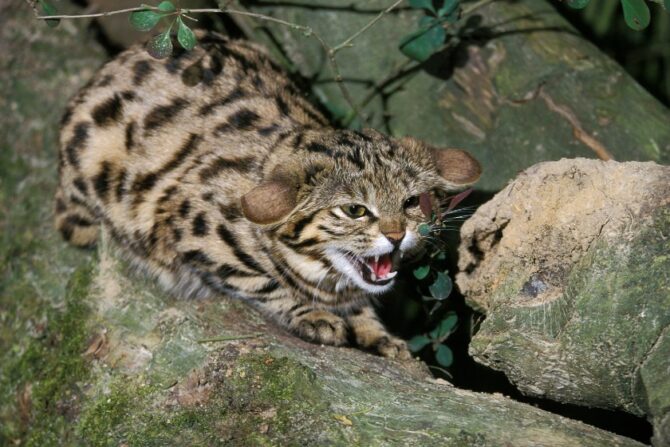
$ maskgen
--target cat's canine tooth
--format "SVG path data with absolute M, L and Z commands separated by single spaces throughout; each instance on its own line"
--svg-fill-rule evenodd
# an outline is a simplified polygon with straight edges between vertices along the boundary
M 389 273 L 383 278 L 385 279 L 389 279 L 394 278 L 397 274 L 398 272 L 396 271 L 394 271 Z
M 377 277 L 375 273 L 373 271 L 371 274 L 371 280 L 374 281 L 372 282 L 377 281 Z
M 379 259 L 379 255 L 375 255 L 374 259 L 376 264 L 377 262 L 378 264 Z

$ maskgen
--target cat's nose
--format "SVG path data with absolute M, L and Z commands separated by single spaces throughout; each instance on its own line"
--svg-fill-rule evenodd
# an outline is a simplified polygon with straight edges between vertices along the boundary
M 386 238 L 397 248 L 399 246 L 403 239 L 405 235 L 405 230 L 401 230 L 403 231 L 397 231 L 385 232 L 383 233 Z

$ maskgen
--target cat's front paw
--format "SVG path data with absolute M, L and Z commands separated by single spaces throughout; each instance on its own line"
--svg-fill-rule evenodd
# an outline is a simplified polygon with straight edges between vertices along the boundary
M 303 338 L 316 343 L 338 346 L 345 344 L 347 341 L 347 324 L 342 318 L 327 311 L 315 310 L 302 315 L 291 322 L 291 328 L 294 330 Z
M 381 355 L 388 358 L 392 358 L 400 360 L 408 360 L 412 358 L 411 354 L 405 341 L 401 339 L 388 335 L 383 335 L 376 340 L 376 341 L 371 347 Z

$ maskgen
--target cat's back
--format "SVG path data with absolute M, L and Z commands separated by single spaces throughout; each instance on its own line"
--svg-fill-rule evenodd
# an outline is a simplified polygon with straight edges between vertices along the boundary
M 174 202 L 194 195 L 210 197 L 214 194 L 227 205 L 239 200 L 240 193 L 254 187 L 262 177 L 265 158 L 281 140 L 299 129 L 326 126 L 324 118 L 302 95 L 284 71 L 273 62 L 263 50 L 245 41 L 230 40 L 216 33 L 198 32 L 199 45 L 191 51 L 179 50 L 166 59 L 153 59 L 141 45 L 125 51 L 102 67 L 91 80 L 70 102 L 61 122 L 59 171 L 61 188 L 56 200 L 56 224 L 67 239 L 78 245 L 88 245 L 95 240 L 92 221 L 101 219 L 126 239 L 146 239 L 165 207 L 167 197 Z

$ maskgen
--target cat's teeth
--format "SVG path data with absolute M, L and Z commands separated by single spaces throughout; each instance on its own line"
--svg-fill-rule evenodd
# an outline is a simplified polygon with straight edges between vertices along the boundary
M 394 271 L 389 273 L 383 278 L 385 279 L 389 279 L 394 278 L 397 274 L 398 272 L 396 271 Z
M 379 259 L 379 255 L 376 255 L 374 258 L 375 263 L 378 263 Z
M 377 281 L 377 277 L 375 273 L 373 271 L 371 274 L 371 280 L 374 281 L 372 282 Z

